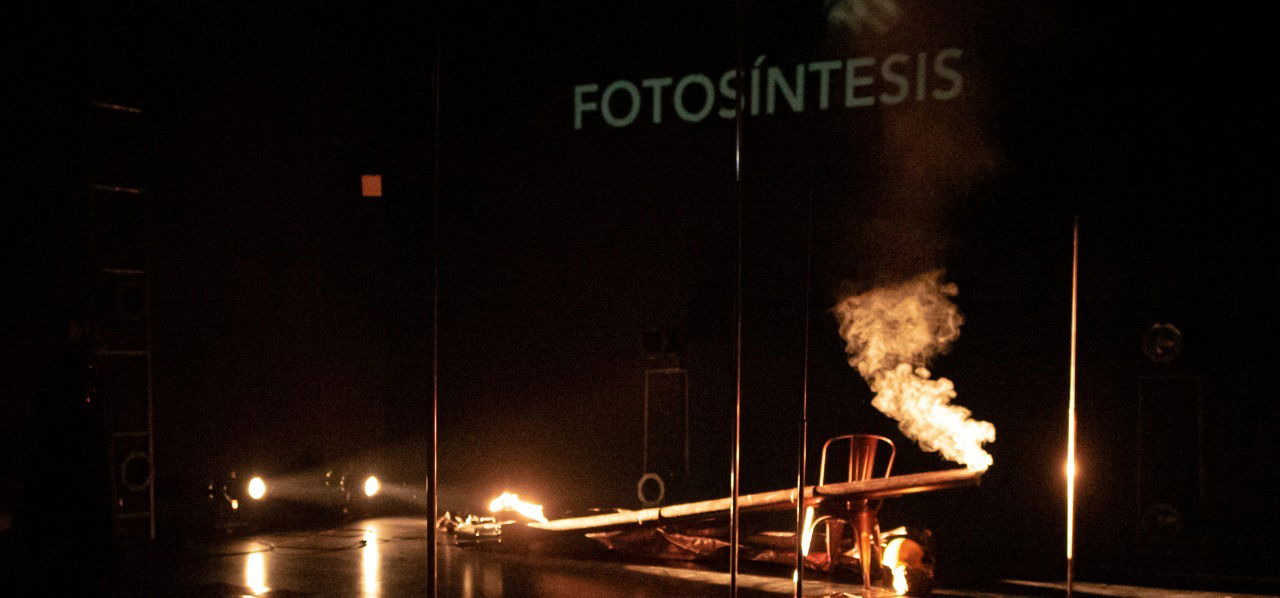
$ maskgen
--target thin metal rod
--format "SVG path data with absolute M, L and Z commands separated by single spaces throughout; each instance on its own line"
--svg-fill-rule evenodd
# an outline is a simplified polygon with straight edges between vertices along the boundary
M 1077 359 L 1078 295 L 1078 257 L 1079 235 L 1079 216 L 1074 220 L 1072 251 L 1072 274 L 1071 307 L 1068 408 L 1068 423 L 1066 477 L 1066 595 L 1070 597 L 1073 593 L 1074 561 L 1075 477 L 1076 473 L 1076 381 Z
M 797 496 L 802 496 L 805 486 L 807 467 L 807 416 L 809 392 L 810 339 L 811 331 L 811 291 L 813 240 L 813 194 L 812 178 L 811 176 L 807 207 L 806 230 L 806 261 L 804 291 L 804 340 L 802 374 L 801 403 L 798 431 L 798 456 L 796 482 Z M 793 595 L 797 598 L 802 598 L 803 594 L 804 561 L 805 561 L 803 538 L 805 534 L 804 508 L 803 501 L 797 501 L 796 508 L 795 548 L 796 560 Z
M 438 456 L 439 450 L 438 417 L 439 391 L 439 335 L 440 251 L 439 232 L 441 177 L 441 123 L 442 23 L 444 16 L 444 2 L 438 5 L 436 28 L 436 49 L 433 68 L 433 119 L 434 123 L 433 138 L 432 196 L 431 211 L 432 275 L 431 325 L 432 388 L 430 433 L 431 451 L 429 466 L 427 498 L 429 512 L 427 540 L 427 594 L 429 598 L 437 598 L 439 585 L 436 523 L 438 516 Z
M 684 393 L 684 469 L 682 473 L 682 486 L 686 486 L 690 476 L 690 469 L 689 404 L 689 381 L 687 370 L 682 373 L 683 378 L 682 382 Z
M 730 539 L 730 598 L 738 598 L 738 589 L 740 518 L 739 506 L 740 482 L 743 348 L 742 336 L 743 328 L 743 206 L 742 161 L 743 129 L 745 113 L 744 57 L 743 46 L 742 1 L 736 0 L 735 5 L 735 18 L 737 105 L 735 116 L 735 149 L 734 154 L 736 213 L 736 277 L 735 302 L 735 397 L 731 476 Z
M 157 536 L 155 427 L 154 390 L 154 367 L 152 349 L 153 341 L 152 278 L 151 274 L 152 264 L 151 242 L 148 236 L 153 224 L 150 197 L 139 190 L 139 200 L 142 204 L 143 232 L 143 260 L 145 340 L 146 348 L 147 437 L 147 448 L 150 482 L 147 487 L 149 508 L 148 513 L 148 535 L 151 540 L 155 540 Z M 139 115 L 143 114 L 140 109 L 112 105 L 98 104 L 105 108 L 120 110 Z M 138 122 L 140 140 L 139 144 L 145 147 L 147 131 L 143 122 Z
M 650 371 L 647 370 L 644 375 L 643 414 L 643 430 L 642 435 L 643 439 L 642 462 L 642 467 L 641 471 L 642 475 L 649 473 L 648 464 L 649 440 L 648 436 L 649 430 L 649 406 L 650 384 Z
M 89 105 L 99 108 L 113 111 L 137 114 L 143 113 L 142 109 L 135 107 L 124 105 L 94 100 L 89 100 Z

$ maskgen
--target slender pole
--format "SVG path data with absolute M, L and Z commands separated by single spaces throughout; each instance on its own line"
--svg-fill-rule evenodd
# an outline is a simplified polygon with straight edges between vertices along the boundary
M 810 334 L 811 322 L 810 311 L 811 295 L 812 257 L 813 188 L 811 179 L 808 199 L 806 233 L 806 259 L 804 305 L 804 338 L 801 404 L 798 434 L 798 456 L 796 484 L 795 570 L 793 595 L 797 598 L 803 598 L 804 554 L 803 538 L 805 534 L 804 501 L 804 492 L 807 468 L 807 412 L 809 393 Z
M 439 585 L 436 534 L 436 523 L 438 515 L 438 462 L 439 344 L 439 255 L 440 251 L 439 230 L 441 180 L 440 172 L 441 130 L 441 71 L 443 4 L 438 9 L 436 28 L 436 47 L 433 78 L 433 118 L 434 122 L 433 141 L 432 203 L 431 209 L 432 267 L 431 333 L 432 387 L 430 434 L 431 450 L 427 493 L 430 516 L 428 521 L 427 546 L 427 593 L 429 598 L 437 598 Z
M 742 389 L 742 370 L 743 360 L 742 345 L 743 295 L 743 219 L 742 150 L 744 115 L 745 111 L 742 18 L 742 1 L 735 2 L 735 35 L 737 50 L 736 78 L 737 88 L 737 109 L 735 115 L 735 149 L 734 153 L 736 212 L 736 277 L 735 302 L 735 397 L 731 476 L 730 543 L 730 597 L 738 597 L 738 586 L 740 519 L 739 507 L 740 481 Z
M 1072 252 L 1072 275 L 1069 376 L 1068 421 L 1066 476 L 1066 516 L 1067 520 L 1066 535 L 1066 595 L 1072 597 L 1074 574 L 1074 541 L 1076 446 L 1076 381 L 1077 359 L 1078 285 L 1079 216 L 1074 220 Z

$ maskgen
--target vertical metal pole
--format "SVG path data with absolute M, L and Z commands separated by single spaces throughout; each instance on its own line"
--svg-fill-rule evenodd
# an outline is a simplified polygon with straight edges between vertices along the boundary
M 732 598 L 738 598 L 738 588 L 740 516 L 739 508 L 741 439 L 742 377 L 743 265 L 743 225 L 742 152 L 743 128 L 745 113 L 745 98 L 743 45 L 742 2 L 738 0 L 735 4 L 735 34 L 737 49 L 737 110 L 735 114 L 735 150 L 734 154 L 736 213 L 736 278 L 735 301 L 735 399 L 731 475 L 730 546 L 730 594 Z
M 1196 376 L 1196 403 L 1197 425 L 1196 463 L 1197 475 L 1197 496 L 1198 502 L 1196 511 L 1198 534 L 1203 539 L 1202 531 L 1205 519 L 1206 507 L 1206 488 L 1205 484 L 1206 476 L 1204 458 L 1204 447 L 1205 425 L 1203 399 L 1203 378 Z M 1206 542 L 1202 539 L 1197 539 L 1197 565 L 1202 566 L 1206 561 Z
M 807 409 L 809 388 L 810 334 L 810 317 L 812 256 L 812 230 L 813 190 L 811 177 L 807 210 L 805 291 L 804 296 L 804 338 L 801 404 L 798 432 L 798 457 L 796 483 L 795 571 L 793 595 L 797 598 L 802 598 L 803 594 L 804 560 L 805 562 L 803 539 L 805 531 L 804 512 L 804 495 L 807 467 Z
M 644 375 L 643 414 L 643 425 L 642 436 L 643 440 L 642 461 L 642 475 L 649 473 L 647 457 L 648 457 L 649 443 L 648 435 L 649 431 L 649 410 L 650 380 L 651 370 L 646 370 Z
M 690 426 L 689 421 L 689 376 L 687 370 L 684 370 L 682 383 L 684 392 L 684 468 L 682 475 L 682 479 L 686 482 L 681 485 L 687 488 L 687 481 L 691 477 L 689 430 Z
M 444 7 L 442 2 L 438 7 L 436 29 L 436 48 L 433 73 L 433 117 L 434 123 L 431 222 L 432 266 L 431 335 L 432 385 L 430 435 L 431 450 L 427 494 L 429 516 L 427 528 L 427 594 L 429 598 L 437 598 L 439 585 L 436 534 L 436 522 L 438 515 L 438 462 L 439 344 L 439 273 L 440 253 L 439 230 L 441 179 L 440 171 L 441 157 L 441 62 Z
M 1068 428 L 1066 473 L 1066 515 L 1067 519 L 1066 536 L 1066 595 L 1072 597 L 1074 574 L 1074 539 L 1076 447 L 1076 389 L 1078 298 L 1078 268 L 1079 216 L 1074 220 L 1072 254 L 1072 276 L 1069 375 Z
M 156 484 L 156 461 L 154 431 L 154 408 L 152 324 L 153 315 L 152 306 L 152 277 L 151 244 L 148 236 L 152 226 L 150 193 L 145 193 L 138 198 L 142 205 L 143 231 L 144 307 L 146 355 L 147 437 L 148 446 L 147 450 L 150 481 L 148 485 L 149 525 L 149 538 L 155 541 L 157 520 L 155 488 Z M 146 129 L 143 111 L 137 110 L 139 145 L 145 147 Z

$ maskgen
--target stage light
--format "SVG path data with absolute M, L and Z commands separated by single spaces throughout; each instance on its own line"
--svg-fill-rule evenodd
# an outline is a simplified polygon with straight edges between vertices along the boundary
M 250 497 L 255 500 L 261 500 L 265 495 L 267 491 L 267 486 L 265 482 L 261 477 L 255 476 L 249 482 L 247 486 L 247 490 Z
M 380 483 L 377 477 L 371 475 L 366 478 L 363 485 L 363 490 L 366 497 L 374 497 L 380 490 Z

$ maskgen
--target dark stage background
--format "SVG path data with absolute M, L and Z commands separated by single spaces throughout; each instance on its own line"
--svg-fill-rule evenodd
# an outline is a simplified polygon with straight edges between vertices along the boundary
M 678 500 L 727 496 L 734 385 L 735 280 L 742 261 L 743 491 L 754 492 L 792 484 L 808 320 L 811 455 L 826 436 L 854 432 L 887 433 L 899 443 L 899 473 L 951 466 L 916 448 L 868 404 L 872 393 L 846 363 L 830 307 L 843 292 L 941 267 L 958 285 L 964 332 L 933 370 L 956 381 L 960 403 L 996 425 L 995 463 L 979 488 L 891 502 L 882 520 L 926 525 L 937 532 L 942 576 L 1061 576 L 1072 218 L 1081 222 L 1079 572 L 1089 580 L 1274 577 L 1276 446 L 1277 237 L 1265 212 L 1272 141 L 1263 126 L 1264 28 L 1252 8 L 1201 6 L 1188 9 L 1097 8 L 1058 2 L 890 2 L 860 2 L 881 19 L 857 32 L 829 21 L 823 3 L 745 2 L 742 28 L 745 60 L 787 68 L 816 60 L 962 49 L 959 98 L 854 109 L 787 111 L 745 119 L 740 254 L 732 120 L 650 122 L 647 102 L 635 124 L 614 129 L 595 113 L 574 129 L 574 85 L 700 73 L 717 80 L 737 59 L 732 3 L 562 3 L 539 5 L 328 9 L 297 2 L 250 8 L 140 3 L 65 13 L 34 8 L 10 21 L 5 60 L 10 134 L 6 134 L 6 311 L 0 511 L 14 513 L 27 487 L 29 455 L 75 443 L 34 424 L 40 379 L 59 362 L 67 320 L 87 310 L 82 114 L 88 96 L 144 106 L 149 192 L 159 534 L 194 530 L 203 481 L 228 467 L 281 472 L 358 455 L 379 459 L 393 481 L 422 484 L 431 389 L 432 263 L 438 260 L 442 509 L 476 510 L 505 488 L 546 504 L 549 512 L 597 506 L 635 506 L 642 451 L 643 334 L 652 328 L 670 331 L 689 375 L 691 471 L 671 492 Z M 1169 556 L 1152 556 L 1141 503 L 1166 485 L 1183 512 L 1184 535 Z M 1182 354 L 1165 365 L 1143 356 L 1142 333 L 1156 322 L 1174 323 L 1185 336 Z M 441 31 L 440 128 L 434 126 L 432 89 L 437 30 Z M 384 198 L 360 197 L 361 173 L 383 174 Z

